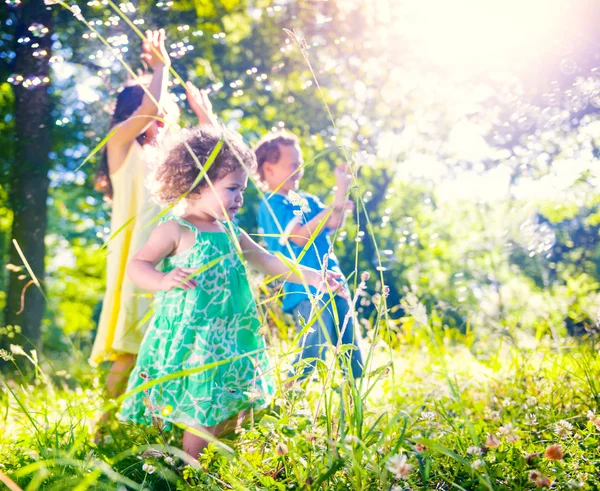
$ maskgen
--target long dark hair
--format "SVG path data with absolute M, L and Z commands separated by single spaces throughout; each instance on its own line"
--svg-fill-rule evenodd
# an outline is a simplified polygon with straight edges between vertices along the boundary
M 118 95 L 114 112 L 111 119 L 110 129 L 116 125 L 128 119 L 141 104 L 144 94 L 144 90 L 141 85 L 136 84 L 124 88 Z M 103 150 L 100 165 L 95 177 L 95 190 L 102 192 L 106 200 L 111 200 L 113 191 L 108 164 L 107 150 L 106 145 Z M 145 135 L 143 134 L 137 137 L 137 140 L 142 146 L 145 141 Z

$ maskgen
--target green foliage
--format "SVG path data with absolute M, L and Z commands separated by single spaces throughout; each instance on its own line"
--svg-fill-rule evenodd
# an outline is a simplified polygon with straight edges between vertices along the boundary
M 399 342 L 393 353 L 381 348 L 373 349 L 367 377 L 354 383 L 325 375 L 321 380 L 286 389 L 280 385 L 272 406 L 266 412 L 253 414 L 240 430 L 210 445 L 195 464 L 183 461 L 177 448 L 182 430 L 167 431 L 112 422 L 98 444 L 93 443 L 91 428 L 82 423 L 103 411 L 98 374 L 59 370 L 16 346 L 10 354 L 18 368 L 36 367 L 33 385 L 6 384 L 0 394 L 1 419 L 0 470 L 24 489 L 108 488 L 123 485 L 130 489 L 219 490 L 223 489 L 376 490 L 397 486 L 413 489 L 441 489 L 450 486 L 472 489 L 508 490 L 535 487 L 534 481 L 546 476 L 556 489 L 596 489 L 600 426 L 597 345 L 557 342 L 546 336 L 537 341 L 522 333 L 509 348 L 500 337 L 472 341 L 420 323 L 433 315 L 417 300 L 404 305 L 414 327 Z

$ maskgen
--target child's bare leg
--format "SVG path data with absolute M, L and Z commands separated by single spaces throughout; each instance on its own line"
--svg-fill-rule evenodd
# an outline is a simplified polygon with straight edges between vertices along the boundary
M 120 353 L 115 359 L 107 376 L 106 383 L 107 390 L 110 397 L 113 398 L 117 397 L 123 393 L 127 386 L 128 378 L 136 360 L 136 355 L 127 353 Z
M 246 411 L 241 411 L 241 412 L 229 419 L 213 427 L 194 427 L 194 429 L 202 433 L 215 437 L 234 430 L 244 419 Z M 183 450 L 196 460 L 201 452 L 207 447 L 211 440 L 195 434 L 190 431 L 184 431 L 183 440 Z
M 106 379 L 106 383 L 107 393 L 110 398 L 115 398 L 122 394 L 126 388 L 129 375 L 134 365 L 135 365 L 136 355 L 126 353 L 122 353 L 117 356 L 112 365 Z M 96 432 L 94 438 L 95 443 L 98 443 L 102 437 L 102 433 L 101 426 L 110 418 L 111 412 L 108 411 L 103 413 L 98 422 Z
M 183 451 L 189 454 L 193 459 L 197 459 L 201 452 L 207 447 L 211 440 L 203 436 L 197 435 L 191 431 L 185 430 L 183 437 Z M 222 423 L 214 427 L 192 427 L 203 435 L 217 436 L 216 435 L 220 434 L 220 427 L 225 423 Z

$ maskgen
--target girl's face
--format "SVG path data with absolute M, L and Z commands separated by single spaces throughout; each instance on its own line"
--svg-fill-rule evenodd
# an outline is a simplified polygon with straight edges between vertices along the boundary
M 213 187 L 205 186 L 200 190 L 200 195 L 188 196 L 187 200 L 188 202 L 187 213 L 193 214 L 206 219 L 210 219 L 224 221 L 232 220 L 237 212 L 243 204 L 243 193 L 247 186 L 248 176 L 244 169 L 229 173 L 221 179 L 212 182 Z

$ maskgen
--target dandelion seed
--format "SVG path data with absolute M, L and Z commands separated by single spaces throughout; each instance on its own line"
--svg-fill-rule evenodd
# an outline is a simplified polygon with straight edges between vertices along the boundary
M 143 471 L 147 473 L 148 474 L 152 474 L 155 472 L 155 468 L 153 465 L 146 463 L 142 466 Z
M 481 459 L 476 459 L 471 465 L 472 468 L 476 470 L 477 470 L 485 466 L 485 461 Z
M 398 454 L 389 458 L 386 464 L 387 469 L 397 478 L 402 479 L 406 479 L 408 476 L 413 466 L 407 463 L 407 456 L 403 454 Z
M 562 460 L 564 454 L 559 444 L 552 444 L 545 449 L 544 456 L 549 460 L 553 461 L 557 461 Z
M 572 424 L 567 421 L 563 420 L 559 420 L 555 425 L 555 432 L 559 437 L 564 438 L 568 437 L 572 434 L 573 426 Z
M 278 442 L 275 448 L 275 453 L 280 456 L 284 456 L 288 454 L 289 450 L 286 444 L 282 442 Z
M 488 448 L 495 448 L 499 447 L 500 443 L 500 441 L 496 436 L 492 434 L 488 434 L 485 445 Z

